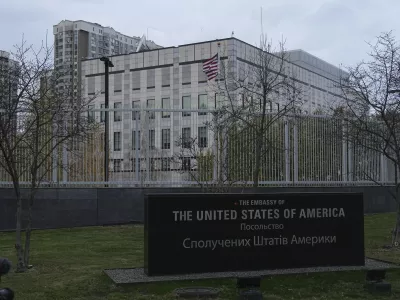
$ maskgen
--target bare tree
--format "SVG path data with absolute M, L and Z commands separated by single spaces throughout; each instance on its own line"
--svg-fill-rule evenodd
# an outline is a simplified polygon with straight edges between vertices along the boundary
M 214 126 L 215 122 L 205 122 L 200 128 L 205 130 L 205 134 L 202 136 L 197 135 L 193 137 L 184 134 L 178 137 L 175 141 L 175 146 L 180 150 L 173 155 L 172 160 L 173 163 L 180 174 L 186 174 L 188 180 L 196 182 L 202 190 L 209 192 L 227 192 L 229 188 L 235 183 L 229 179 L 228 174 L 229 166 L 227 161 L 224 157 L 224 153 L 228 150 L 228 145 L 224 141 L 223 137 L 221 136 L 213 141 L 208 141 L 208 130 L 213 137 L 220 132 L 220 128 Z M 219 142 L 218 148 L 214 146 L 216 142 Z
M 73 145 L 84 139 L 91 128 L 91 124 L 85 117 L 87 113 L 87 105 L 92 99 L 87 100 L 75 97 L 72 91 L 56 89 L 55 84 L 65 78 L 63 70 L 53 70 L 53 48 L 45 42 L 37 49 L 23 41 L 20 45 L 16 46 L 13 57 L 16 62 L 15 67 L 3 66 L 0 75 L 3 79 L 5 75 L 9 80 L 1 80 L 0 91 L 0 166 L 10 176 L 15 193 L 17 206 L 16 217 L 16 237 L 15 246 L 17 257 L 16 272 L 23 272 L 29 267 L 30 245 L 32 229 L 32 207 L 39 187 L 47 180 L 51 180 L 51 173 L 56 169 L 69 167 L 58 164 L 53 158 L 55 153 L 64 147 L 69 153 L 74 151 Z M 27 200 L 27 213 L 23 214 L 23 204 Z M 25 183 L 28 187 L 27 193 L 22 193 L 22 187 Z M 25 245 L 22 244 L 22 233 L 25 229 Z M 15 85 L 11 90 L 10 85 Z
M 227 130 L 234 128 L 231 132 L 236 138 L 246 138 L 243 146 L 252 146 L 252 150 L 247 153 L 253 157 L 247 159 L 248 166 L 241 166 L 242 170 L 252 172 L 247 177 L 252 180 L 254 188 L 259 185 L 262 166 L 269 163 L 264 159 L 267 153 L 273 149 L 279 148 L 283 150 L 282 144 L 276 142 L 276 135 L 270 134 L 276 129 L 278 121 L 283 121 L 291 113 L 295 113 L 297 108 L 301 105 L 301 97 L 302 91 L 296 80 L 296 75 L 292 71 L 292 67 L 289 61 L 289 56 L 285 49 L 285 42 L 280 42 L 277 48 L 273 47 L 272 43 L 267 41 L 266 37 L 262 36 L 259 47 L 252 49 L 245 59 L 239 60 L 239 74 L 233 71 L 234 67 L 229 59 L 221 62 L 221 70 L 217 87 L 220 96 L 217 102 L 219 114 L 216 125 L 222 130 L 219 135 L 229 138 Z
M 375 44 L 370 44 L 369 60 L 361 62 L 347 70 L 349 74 L 348 78 L 341 78 L 340 87 L 347 103 L 337 114 L 343 118 L 345 123 L 345 137 L 355 150 L 368 156 L 381 154 L 394 166 L 394 191 L 392 186 L 388 186 L 388 190 L 398 207 L 397 218 L 392 238 L 392 244 L 397 245 L 399 238 L 398 233 L 400 229 L 400 183 L 399 178 L 400 154 L 400 48 L 392 33 L 386 32 L 378 36 Z M 375 172 L 368 172 L 368 168 L 363 167 L 363 173 L 365 177 L 380 185 L 384 180 L 383 175 Z

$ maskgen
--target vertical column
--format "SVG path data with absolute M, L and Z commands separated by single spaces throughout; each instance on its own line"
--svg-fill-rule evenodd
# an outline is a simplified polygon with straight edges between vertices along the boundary
M 140 162 L 139 157 L 139 142 L 140 138 L 139 133 L 139 115 L 141 115 L 141 111 L 136 111 L 132 112 L 135 114 L 135 137 L 134 135 L 135 141 L 135 177 L 138 182 L 140 180 L 139 175 L 139 167 Z
M 215 115 L 214 118 L 214 127 L 215 129 L 213 133 L 214 141 L 212 149 L 213 155 L 213 182 L 216 183 L 218 178 L 218 133 L 217 120 Z
M 68 181 L 68 177 L 67 168 L 69 167 L 68 164 L 68 158 L 67 147 L 66 143 L 68 142 L 63 142 L 62 145 L 62 167 L 63 171 L 62 178 L 62 182 L 66 183 Z M 66 130 L 67 122 L 68 121 L 64 121 L 63 130 Z
M 380 155 L 380 179 L 381 183 L 385 183 L 387 180 L 388 176 L 387 160 L 384 154 L 382 152 Z
M 293 126 L 293 152 L 294 150 L 293 157 L 293 181 L 296 182 L 298 181 L 298 127 L 296 123 L 296 121 Z
M 285 151 L 285 179 L 288 183 L 290 180 L 290 152 L 289 145 L 290 147 L 289 134 L 289 126 L 288 121 L 289 120 L 285 119 L 284 128 L 284 133 Z
M 145 179 L 148 183 L 150 180 L 151 175 L 150 166 L 150 156 L 151 158 L 150 149 L 150 125 L 149 127 L 150 119 L 150 114 L 153 112 L 151 111 L 147 111 L 146 116 L 146 125 L 144 126 L 145 132 L 145 136 L 147 136 L 146 155 L 146 177 Z
M 352 141 L 348 141 L 347 146 L 348 147 L 347 156 L 348 170 L 347 181 L 353 181 L 354 179 L 354 155 L 353 150 L 354 152 L 354 145 L 350 142 Z
M 53 124 L 53 136 L 52 145 L 53 149 L 52 154 L 52 182 L 54 183 L 58 182 L 58 147 L 56 147 L 57 143 L 57 141 L 55 137 L 57 136 L 56 127 L 57 129 L 57 124 Z
M 348 181 L 348 159 L 347 131 L 347 127 L 345 121 L 342 121 L 342 164 L 341 169 L 342 181 Z
M 223 131 L 223 145 L 222 154 L 223 162 L 221 166 L 222 170 L 221 169 L 222 175 L 222 179 L 224 183 L 226 182 L 227 178 L 227 173 L 228 167 L 227 169 L 228 161 L 227 151 L 228 143 L 228 132 L 227 128 L 224 128 Z

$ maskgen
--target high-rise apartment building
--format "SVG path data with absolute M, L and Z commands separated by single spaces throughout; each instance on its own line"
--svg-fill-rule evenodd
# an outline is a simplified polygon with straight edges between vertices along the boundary
M 10 58 L 10 53 L 5 51 L 0 51 L 0 110 L 4 110 L 8 111 L 13 103 L 17 96 L 18 88 L 18 62 Z
M 81 59 L 85 59 L 122 54 L 127 54 L 143 50 L 147 50 L 161 48 L 152 41 L 147 41 L 144 36 L 142 38 L 129 36 L 123 34 L 110 27 L 101 26 L 100 24 L 88 22 L 81 20 L 75 21 L 63 20 L 58 24 L 53 26 L 54 42 L 54 66 L 57 71 L 62 71 L 63 76 L 57 80 L 57 87 L 60 91 L 64 90 L 71 94 L 72 98 L 79 96 L 79 92 L 81 87 L 81 78 L 80 69 Z
M 18 62 L 10 58 L 10 53 L 5 51 L 0 51 L 0 119 L 2 130 L 0 134 L 0 139 L 4 139 L 8 136 L 14 136 L 17 132 L 17 114 L 16 112 L 18 92 L 18 85 L 19 73 Z M 11 181 L 11 177 L 9 175 L 4 169 L 0 167 L 0 181 Z

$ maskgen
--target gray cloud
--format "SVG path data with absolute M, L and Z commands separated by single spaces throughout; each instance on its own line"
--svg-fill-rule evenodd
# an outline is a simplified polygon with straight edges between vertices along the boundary
M 65 0 L 21 0 L 7 1 L 0 1 L 0 26 L 2 26 L 2 38 L 0 42 L 0 49 L 9 50 L 12 46 L 20 41 L 23 33 L 30 43 L 39 44 L 46 36 L 46 30 L 52 39 L 52 26 L 64 19 L 76 20 L 81 19 L 112 27 L 125 34 L 139 36 L 148 33 L 151 39 L 164 46 L 169 46 L 227 37 L 234 31 L 236 37 L 252 44 L 258 43 L 261 30 L 260 9 L 263 5 L 263 18 L 264 32 L 276 43 L 283 35 L 287 41 L 286 46 L 290 49 L 303 49 L 336 65 L 343 63 L 347 65 L 355 63 L 366 56 L 368 48 L 365 41 L 373 41 L 374 37 L 383 31 L 394 30 L 395 35 L 400 26 L 396 14 L 400 9 L 400 2 L 393 0 L 378 1 L 372 0 L 304 0 L 300 2 L 296 0 L 257 0 L 243 1 L 217 0 L 189 1 L 185 0 L 155 1 L 123 0 L 67 0 L 67 6 Z

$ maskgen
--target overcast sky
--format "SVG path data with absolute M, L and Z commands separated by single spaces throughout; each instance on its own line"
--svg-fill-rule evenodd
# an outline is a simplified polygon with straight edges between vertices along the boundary
M 9 51 L 21 40 L 23 34 L 30 44 L 39 45 L 46 35 L 53 41 L 52 26 L 64 19 L 73 20 L 80 19 L 98 23 L 104 26 L 110 26 L 124 34 L 138 36 L 148 33 L 150 39 L 163 46 L 174 46 L 187 43 L 230 37 L 233 30 L 235 37 L 251 44 L 258 43 L 261 31 L 261 5 L 263 8 L 263 25 L 264 31 L 272 41 L 276 42 L 283 36 L 286 40 L 287 49 L 296 49 L 300 48 L 337 66 L 341 64 L 350 65 L 365 57 L 368 50 L 367 41 L 371 42 L 380 32 L 393 30 L 397 38 L 400 33 L 399 23 L 400 0 L 274 0 L 155 0 L 151 1 L 119 0 L 0 0 L 0 49 Z

